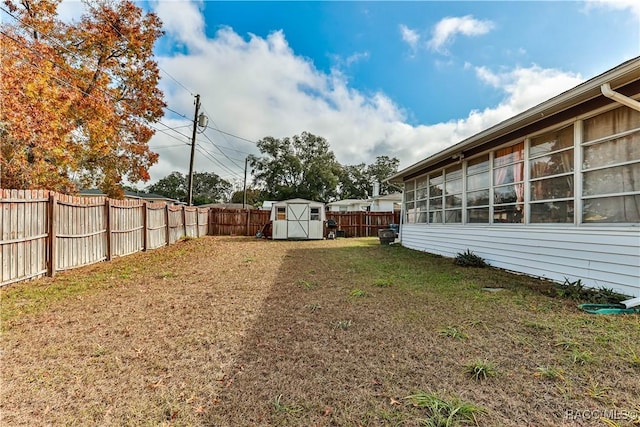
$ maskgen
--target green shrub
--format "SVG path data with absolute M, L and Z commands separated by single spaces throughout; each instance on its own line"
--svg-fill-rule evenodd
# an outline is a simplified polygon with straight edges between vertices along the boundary
M 482 268 L 487 266 L 487 264 L 483 258 L 475 254 L 471 250 L 467 249 L 468 250 L 462 253 L 458 253 L 454 260 L 454 264 L 461 266 L 468 267 L 475 267 Z

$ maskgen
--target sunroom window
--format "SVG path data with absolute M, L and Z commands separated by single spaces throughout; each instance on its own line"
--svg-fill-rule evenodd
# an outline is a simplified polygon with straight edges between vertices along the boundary
M 584 135 L 582 169 L 582 188 L 583 208 L 582 221 L 586 223 L 619 223 L 640 222 L 640 112 L 626 107 L 621 107 L 584 121 Z
M 443 210 L 444 179 L 442 173 L 442 171 L 438 175 L 429 175 L 429 214 L 428 223 L 444 223 Z
M 467 191 L 466 195 L 467 199 L 467 222 L 472 223 L 489 223 L 490 188 L 490 171 L 489 154 L 467 161 Z
M 416 219 L 415 210 L 415 181 L 411 180 L 405 182 L 404 192 L 405 210 L 405 223 L 415 223 Z
M 462 193 L 463 189 L 462 182 L 462 168 L 460 164 L 445 170 L 445 223 L 462 223 Z
M 428 192 L 428 178 L 425 176 L 416 180 L 416 222 L 421 223 L 426 223 L 427 221 Z
M 523 163 L 524 143 L 522 142 L 512 146 L 497 150 L 494 155 L 493 168 L 493 183 L 494 187 L 493 196 L 494 203 L 493 220 L 494 223 L 520 223 L 524 221 L 523 214 L 524 189 L 523 176 Z
M 574 178 L 573 174 L 574 168 L 574 129 L 572 125 L 560 130 L 549 132 L 531 139 L 529 152 L 530 196 L 530 223 L 574 223 Z

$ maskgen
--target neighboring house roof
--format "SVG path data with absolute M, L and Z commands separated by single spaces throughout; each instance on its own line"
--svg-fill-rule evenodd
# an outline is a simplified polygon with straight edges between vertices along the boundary
M 525 135 L 528 126 L 535 124 L 541 126 L 548 121 L 558 120 L 558 116 L 567 115 L 567 119 L 574 117 L 577 113 L 569 110 L 579 104 L 590 102 L 591 104 L 589 111 L 597 108 L 599 104 L 606 105 L 612 101 L 602 95 L 602 85 L 608 83 L 614 91 L 618 88 L 640 79 L 640 57 L 636 57 L 579 85 L 502 122 L 410 166 L 400 171 L 387 180 L 391 182 L 402 182 L 405 177 L 417 176 L 424 170 L 456 158 L 460 159 L 464 157 L 466 153 L 478 147 L 498 141 L 504 136 L 520 137 L 520 133 Z M 625 95 L 632 95 L 638 91 L 629 92 L 630 88 Z
M 397 193 L 392 193 L 390 194 L 377 196 L 373 198 L 373 201 L 386 201 L 401 202 L 404 195 L 400 192 Z
M 349 206 L 356 205 L 369 204 L 371 201 L 371 199 L 366 200 L 362 199 L 343 199 L 345 200 L 340 200 L 328 203 L 326 204 L 329 206 Z
M 168 202 L 176 204 L 182 204 L 179 200 L 174 199 L 161 195 L 153 193 L 143 193 L 135 192 L 128 190 L 124 190 L 124 197 L 127 199 L 139 199 L 149 201 Z M 106 197 L 105 193 L 98 189 L 83 189 L 79 191 L 79 196 L 102 196 Z
M 210 208 L 231 209 L 255 209 L 252 205 L 240 203 L 209 203 L 211 204 L 206 204 L 198 206 L 200 208 Z
M 280 201 L 272 202 L 272 206 L 279 205 L 289 204 L 300 203 L 304 203 L 320 205 L 324 205 L 324 203 L 320 202 L 313 201 L 300 198 L 293 198 L 295 199 L 291 199 Z

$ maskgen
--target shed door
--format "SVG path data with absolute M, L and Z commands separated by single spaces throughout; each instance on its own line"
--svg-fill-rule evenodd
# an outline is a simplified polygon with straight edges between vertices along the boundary
M 295 239 L 309 239 L 309 208 L 308 204 L 287 204 L 287 237 Z

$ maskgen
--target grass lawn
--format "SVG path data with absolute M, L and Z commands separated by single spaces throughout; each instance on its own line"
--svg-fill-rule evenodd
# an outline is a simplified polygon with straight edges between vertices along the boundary
M 453 265 L 452 260 L 402 248 L 398 245 L 383 246 L 375 239 L 288 242 L 228 237 L 206 237 L 100 264 L 1 289 L 0 424 L 4 426 L 65 425 L 341 426 L 466 426 L 640 426 L 640 315 L 600 316 L 580 312 L 572 300 L 549 297 L 550 283 L 493 269 L 466 268 Z

